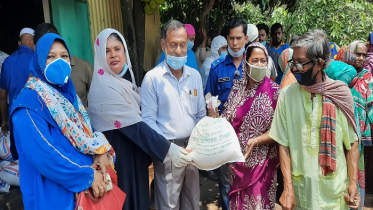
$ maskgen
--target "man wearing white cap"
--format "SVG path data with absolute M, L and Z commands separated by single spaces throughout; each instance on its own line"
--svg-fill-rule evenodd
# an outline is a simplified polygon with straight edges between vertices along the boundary
M 21 91 L 26 83 L 30 73 L 29 67 L 31 59 L 33 55 L 34 46 L 33 38 L 34 34 L 34 30 L 30 28 L 23 28 L 20 33 L 19 38 L 18 45 L 19 45 L 18 49 L 7 58 L 2 65 L 2 71 L 0 77 L 0 110 L 2 119 L 1 132 L 6 134 L 9 129 L 8 126 L 8 111 L 11 107 L 13 102 L 18 95 Z
M 259 33 L 257 27 L 253 24 L 247 24 L 247 33 L 248 39 L 246 43 L 247 45 L 252 43 L 253 42 L 258 42 L 259 40 Z
M 245 46 L 245 50 L 247 46 L 253 42 L 259 42 L 259 32 L 257 27 L 253 24 L 247 24 L 247 32 L 248 40 Z M 277 74 L 277 70 L 275 65 L 277 65 L 277 58 L 276 60 L 276 64 L 270 55 L 268 59 L 268 67 L 267 69 L 266 76 L 274 81 L 276 80 Z M 269 54 L 269 51 L 268 52 Z

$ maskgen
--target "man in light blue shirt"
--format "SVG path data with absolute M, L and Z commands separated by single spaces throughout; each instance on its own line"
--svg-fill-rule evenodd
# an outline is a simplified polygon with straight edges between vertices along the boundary
M 184 24 L 185 29 L 186 27 L 187 35 L 187 44 L 188 48 L 187 53 L 187 58 L 186 65 L 198 71 L 200 71 L 199 70 L 196 57 L 194 52 L 192 50 L 194 44 L 195 36 L 195 32 L 194 27 L 190 24 Z M 165 54 L 166 53 L 162 52 L 161 56 L 158 62 L 158 64 L 164 61 L 165 59 Z
M 195 53 L 191 50 L 187 50 L 187 54 L 188 58 L 186 64 L 188 66 L 198 71 L 199 71 L 196 59 Z M 160 58 L 160 60 L 159 60 L 157 65 L 161 63 L 165 60 L 165 55 L 163 51 Z
M 203 91 L 201 76 L 196 70 L 186 65 L 187 53 L 187 34 L 184 25 L 178 21 L 174 20 L 166 23 L 162 33 L 161 45 L 166 59 L 146 74 L 142 84 L 141 96 L 142 118 L 149 126 L 167 139 L 176 144 L 183 147 L 187 147 L 187 142 L 192 131 L 199 120 L 206 116 L 206 112 Z M 199 209 L 199 201 L 200 195 L 198 170 L 195 166 L 191 165 L 179 168 L 172 166 L 172 162 L 167 155 L 164 162 L 153 160 L 155 176 L 155 203 L 156 209 L 171 209 L 175 210 L 182 209 L 195 210 Z

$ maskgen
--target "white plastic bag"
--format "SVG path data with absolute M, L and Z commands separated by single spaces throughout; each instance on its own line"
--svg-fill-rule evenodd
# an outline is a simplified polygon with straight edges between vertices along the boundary
M 6 137 L 2 132 L 1 134 L 1 127 L 0 129 L 0 159 L 2 160 L 13 161 L 13 158 L 10 149 L 10 137 L 9 133 Z
M 205 97 L 206 101 L 205 100 L 207 107 L 207 109 L 214 109 L 215 111 L 215 107 L 216 109 L 219 105 L 220 107 L 221 101 L 219 100 L 218 99 L 219 96 L 218 95 L 216 96 L 211 96 L 211 95 L 210 91 L 209 93 L 207 93 Z
M 8 184 L 4 181 L 0 179 L 0 193 L 9 193 L 10 185 Z
M 4 181 L 8 184 L 14 186 L 20 186 L 19 177 L 19 165 L 18 160 L 11 162 L 5 161 L 1 161 L 0 166 L 0 179 Z
M 193 130 L 188 143 L 187 149 L 194 149 L 188 155 L 194 161 L 191 163 L 201 170 L 212 170 L 217 168 L 226 163 L 233 162 L 244 162 L 245 160 L 242 153 L 237 136 L 233 128 L 229 122 L 224 118 L 217 118 L 205 117 L 199 121 L 199 122 Z

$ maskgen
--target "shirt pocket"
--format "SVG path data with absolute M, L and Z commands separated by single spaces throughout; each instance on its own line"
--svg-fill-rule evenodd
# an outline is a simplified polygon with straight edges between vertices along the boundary
M 184 88 L 184 93 L 186 100 L 186 106 L 189 113 L 194 116 L 197 114 L 198 108 L 198 100 L 199 94 L 203 94 L 204 93 L 200 93 L 197 88 L 193 88 L 189 89 L 190 88 Z
M 333 207 L 338 206 L 341 200 L 346 189 L 347 183 L 342 180 L 341 178 L 337 177 L 338 173 L 338 171 L 330 175 L 326 176 L 319 174 L 319 202 L 320 208 L 325 209 L 333 209 Z M 329 202 L 324 202 L 327 201 Z
M 233 84 L 233 82 L 231 81 L 226 81 L 228 82 L 224 82 L 218 83 L 218 92 L 230 90 L 232 88 Z
M 307 200 L 306 196 L 307 192 L 305 190 L 305 182 L 304 175 L 302 174 L 293 174 L 292 172 L 292 182 L 294 193 L 296 203 L 296 207 L 297 206 L 303 209 L 307 209 Z

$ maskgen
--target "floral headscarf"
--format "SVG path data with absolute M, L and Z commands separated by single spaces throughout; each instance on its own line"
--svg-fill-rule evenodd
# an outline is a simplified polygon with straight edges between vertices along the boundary
M 361 44 L 365 44 L 366 43 L 360 40 L 356 40 L 351 43 L 346 47 L 344 52 L 343 55 L 343 61 L 348 64 L 351 65 L 353 65 L 356 59 L 356 55 L 358 48 L 358 44 L 363 43 Z

